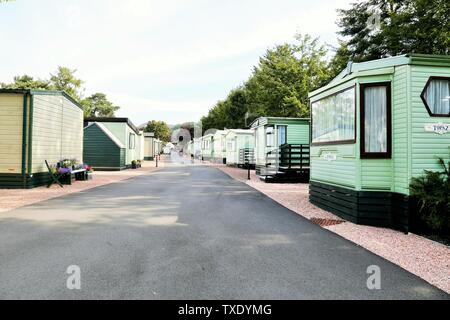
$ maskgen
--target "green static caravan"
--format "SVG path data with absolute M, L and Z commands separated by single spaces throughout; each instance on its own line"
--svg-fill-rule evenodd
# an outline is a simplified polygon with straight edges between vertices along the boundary
M 226 146 L 225 137 L 227 133 L 227 130 L 218 130 L 213 136 L 213 147 L 212 160 L 217 163 L 225 164 L 226 162 Z
M 342 217 L 355 223 L 398 228 L 408 230 L 410 206 L 408 197 L 411 178 L 422 175 L 425 170 L 439 170 L 438 157 L 449 160 L 450 132 L 450 56 L 438 56 L 411 54 L 366 62 L 350 64 L 339 76 L 326 86 L 310 94 L 312 118 L 311 174 L 310 195 L 311 202 Z
M 257 119 L 252 123 L 251 128 L 255 130 L 255 148 L 254 153 L 256 169 L 256 173 L 263 179 L 268 182 L 284 181 L 299 182 L 308 181 L 309 175 L 310 120 L 301 118 L 262 117 Z
M 45 160 L 52 166 L 64 159 L 75 159 L 79 162 L 83 162 L 83 111 L 81 106 L 72 98 L 64 92 L 54 91 L 20 90 L 0 89 L 0 188 L 31 188 L 47 184 L 51 178 L 46 167 Z
M 144 160 L 149 161 L 153 161 L 157 153 L 156 152 L 156 141 L 154 133 L 145 133 L 143 134 L 144 142 Z
M 226 141 L 226 164 L 230 166 L 236 166 L 241 167 L 247 164 L 245 162 L 240 155 L 244 151 L 249 151 L 252 155 L 254 150 L 255 144 L 255 130 L 231 129 L 227 132 L 225 139 Z
M 207 134 L 201 138 L 201 154 L 202 160 L 207 161 L 211 161 L 213 160 L 214 148 L 213 140 L 214 134 Z
M 131 167 L 133 161 L 144 160 L 144 144 L 142 140 L 143 133 L 136 128 L 128 118 L 86 118 L 84 121 L 85 125 L 84 134 L 84 156 L 85 162 L 100 171 L 121 170 Z

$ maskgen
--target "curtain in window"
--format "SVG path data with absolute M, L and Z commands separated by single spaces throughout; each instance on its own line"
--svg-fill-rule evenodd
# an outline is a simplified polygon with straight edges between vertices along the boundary
M 364 89 L 364 111 L 365 121 L 364 125 L 365 135 L 365 151 L 369 153 L 378 153 L 387 152 L 387 89 L 384 85 L 379 87 L 370 87 Z
M 336 94 L 313 103 L 312 106 L 312 121 L 313 125 L 312 130 L 313 142 L 330 142 L 350 140 L 354 139 L 355 133 L 355 94 L 354 87 L 345 91 Z
M 287 127 L 285 126 L 278 126 L 278 147 L 283 145 L 287 143 L 286 138 Z
M 426 100 L 430 109 L 433 114 L 440 114 L 438 115 L 446 114 L 450 114 L 450 80 L 442 79 L 444 80 L 437 79 L 433 79 L 429 84 L 427 88 L 426 95 Z

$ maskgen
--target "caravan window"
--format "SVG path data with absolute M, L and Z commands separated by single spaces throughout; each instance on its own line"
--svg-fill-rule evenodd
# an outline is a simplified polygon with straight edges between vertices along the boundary
M 129 135 L 129 149 L 135 149 L 135 134 L 131 133 Z
M 361 158 L 390 158 L 391 154 L 391 94 L 390 83 L 374 83 L 370 84 L 360 84 L 361 94 Z
M 353 87 L 324 98 L 311 104 L 312 120 L 312 142 L 318 144 L 343 143 L 355 143 L 355 89 L 356 88 Z
M 431 77 L 428 82 L 422 94 L 422 99 L 428 111 L 431 116 L 443 116 L 447 117 L 450 116 L 450 78 L 438 77 Z
M 284 126 L 279 126 L 277 127 L 278 133 L 278 146 L 281 146 L 287 143 L 287 126 L 283 125 Z

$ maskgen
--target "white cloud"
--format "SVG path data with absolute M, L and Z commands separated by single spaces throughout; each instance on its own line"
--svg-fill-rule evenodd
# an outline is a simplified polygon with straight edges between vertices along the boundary
M 123 106 L 121 113 L 139 118 L 148 115 L 148 109 L 156 116 L 171 119 L 170 111 L 176 108 L 179 115 L 169 122 L 182 121 L 182 115 L 195 120 L 207 112 L 217 99 L 223 99 L 229 89 L 238 85 L 248 77 L 251 67 L 266 48 L 292 39 L 296 32 L 309 33 L 315 36 L 321 36 L 324 41 L 336 43 L 335 32 L 336 8 L 347 7 L 349 0 L 325 1 L 277 0 L 231 0 L 227 1 L 195 0 L 95 0 L 43 0 L 24 3 L 15 2 L 3 8 L 9 12 L 0 11 L 0 29 L 2 33 L 2 44 L 9 50 L 0 50 L 0 60 L 10 62 L 3 66 L 0 81 L 10 81 L 14 75 L 25 73 L 44 78 L 60 64 L 78 69 L 78 75 L 84 80 L 88 93 L 99 91 L 108 92 L 113 101 Z M 211 85 L 223 87 L 215 89 L 213 98 L 210 90 Z M 155 97 L 146 92 L 146 88 L 150 88 Z

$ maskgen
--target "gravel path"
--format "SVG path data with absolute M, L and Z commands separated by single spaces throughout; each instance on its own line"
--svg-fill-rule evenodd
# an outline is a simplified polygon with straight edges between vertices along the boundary
M 349 222 L 341 224 L 325 227 L 327 229 L 357 244 L 396 264 L 450 294 L 450 248 L 444 245 L 414 234 L 406 234 L 389 229 L 357 225 Z M 267 184 L 261 181 L 257 175 L 252 170 L 251 181 L 247 181 L 247 171 L 221 165 L 212 165 L 236 179 L 245 183 L 268 196 L 279 203 L 297 213 L 309 219 L 316 218 L 340 220 L 340 218 L 311 204 L 308 197 L 309 189 L 309 184 Z

